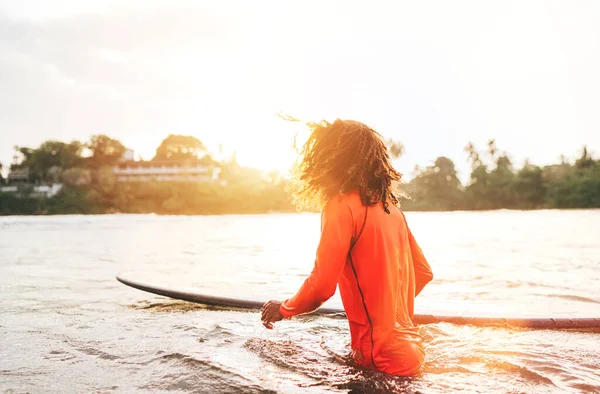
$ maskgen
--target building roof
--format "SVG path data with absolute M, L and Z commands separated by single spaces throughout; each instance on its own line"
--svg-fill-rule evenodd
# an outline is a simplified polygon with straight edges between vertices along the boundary
M 183 167 L 206 166 L 214 166 L 218 164 L 216 161 L 209 156 L 204 156 L 203 158 L 197 159 L 187 159 L 179 160 L 175 159 L 163 160 L 137 161 L 132 160 L 119 162 L 117 165 L 119 168 L 132 167 Z
M 28 179 L 29 175 L 29 169 L 27 168 L 22 168 L 18 169 L 11 169 L 8 175 L 7 179 L 10 180 L 15 180 Z

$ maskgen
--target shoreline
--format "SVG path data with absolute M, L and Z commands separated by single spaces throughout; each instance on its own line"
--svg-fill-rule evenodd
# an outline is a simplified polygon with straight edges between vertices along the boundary
M 319 211 L 305 211 L 283 210 L 281 211 L 247 212 L 237 212 L 233 211 L 229 212 L 209 213 L 173 213 L 151 212 L 98 212 L 80 213 L 71 212 L 39 213 L 18 213 L 0 214 L 0 218 L 5 217 L 41 217 L 64 216 L 115 216 L 136 215 L 145 216 L 149 215 L 158 216 L 184 216 L 188 217 L 193 216 L 245 216 L 268 215 L 319 214 Z M 529 209 L 507 208 L 500 208 L 498 209 L 472 209 L 468 210 L 464 209 L 450 210 L 419 210 L 403 209 L 402 212 L 435 213 L 457 213 L 462 212 L 467 213 L 500 212 L 504 211 L 509 212 L 557 211 L 599 211 L 600 208 L 541 208 Z

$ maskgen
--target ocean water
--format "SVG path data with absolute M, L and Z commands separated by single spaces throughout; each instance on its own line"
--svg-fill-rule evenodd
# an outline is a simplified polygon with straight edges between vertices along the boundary
M 445 393 L 449 392 L 522 393 L 600 392 L 600 331 L 530 330 L 502 327 L 457 326 L 445 323 L 420 326 L 427 352 L 425 366 L 416 377 L 400 379 L 357 369 L 343 362 L 350 348 L 347 321 L 340 318 L 306 317 L 278 323 L 272 332 L 261 327 L 259 312 L 209 308 L 152 295 L 120 284 L 113 277 L 123 271 L 130 277 L 178 287 L 194 287 L 211 294 L 280 300 L 294 293 L 310 271 L 319 234 L 319 216 L 312 214 L 265 215 L 181 216 L 127 215 L 31 217 L 0 217 L 0 390 L 9 393 L 155 392 L 244 393 Z M 407 213 L 409 224 L 434 269 L 435 279 L 417 299 L 417 308 L 436 308 L 450 311 L 457 305 L 479 305 L 499 313 L 535 312 L 555 316 L 574 313 L 600 318 L 600 211 L 511 211 L 432 213 Z

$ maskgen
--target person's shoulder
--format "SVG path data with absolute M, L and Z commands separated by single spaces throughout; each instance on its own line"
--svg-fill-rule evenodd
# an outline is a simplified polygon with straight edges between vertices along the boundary
M 401 208 L 401 207 L 395 204 L 390 203 L 389 206 L 390 210 L 393 214 L 397 215 L 403 219 L 405 218 L 405 216 L 404 212 Z
M 355 192 L 349 193 L 335 196 L 330 199 L 325 206 L 324 210 L 328 212 L 338 212 L 343 211 L 352 213 L 358 210 L 362 207 L 362 202 L 359 194 Z
M 350 208 L 354 208 L 362 206 L 362 201 L 358 192 L 349 192 L 351 193 L 342 194 L 335 196 L 328 201 L 327 205 L 338 206 L 346 206 Z

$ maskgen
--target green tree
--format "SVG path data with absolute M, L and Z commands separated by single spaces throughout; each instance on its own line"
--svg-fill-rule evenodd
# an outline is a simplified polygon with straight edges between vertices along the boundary
M 63 169 L 57 166 L 52 166 L 48 171 L 48 178 L 51 182 L 56 183 L 60 183 L 62 179 L 63 171 L 64 173 Z
M 465 149 L 468 154 L 468 161 L 470 162 L 472 170 L 469 184 L 467 185 L 465 195 L 467 206 L 473 209 L 489 209 L 510 208 L 515 207 L 517 203 L 514 190 L 515 174 L 511 162 L 506 153 L 501 153 L 496 145 L 495 139 L 489 139 L 487 146 L 487 153 L 488 161 L 492 166 L 485 165 L 482 160 L 481 156 L 476 150 L 473 143 L 469 143 Z
M 0 161 L 0 184 L 4 184 L 5 182 L 4 178 L 3 177 L 2 171 L 3 167 L 2 163 Z
M 468 159 L 467 159 L 471 166 L 470 180 L 465 190 L 465 205 L 470 209 L 490 209 L 491 205 L 489 199 L 489 192 L 490 178 L 487 166 L 483 162 L 473 143 L 469 142 L 465 149 L 468 154 Z
M 108 166 L 104 166 L 92 172 L 92 184 L 86 196 L 87 200 L 100 210 L 106 212 L 117 211 L 115 202 L 120 191 L 112 167 Z
M 405 149 L 403 144 L 390 138 L 390 139 L 386 140 L 386 146 L 387 144 L 389 154 L 392 159 L 397 159 L 401 157 L 404 152 Z
M 561 208 L 596 208 L 600 207 L 600 162 L 593 159 L 585 146 L 582 148 L 582 156 L 575 162 L 575 166 L 564 176 L 550 185 L 549 199 L 554 207 Z
M 15 152 L 13 156 L 13 162 L 10 167 L 10 169 L 17 169 L 26 168 L 26 163 L 31 157 L 33 153 L 34 149 L 25 147 L 14 146 L 14 150 Z
M 63 182 L 67 185 L 76 187 L 90 184 L 91 180 L 91 173 L 89 169 L 79 168 L 69 168 L 63 172 L 62 177 Z
M 15 164 L 15 168 L 29 168 L 30 180 L 35 181 L 50 181 L 52 177 L 50 173 L 51 168 L 56 167 L 64 170 L 76 166 L 80 163 L 81 159 L 82 144 L 77 141 L 66 143 L 58 141 L 46 141 L 40 145 L 40 147 L 36 149 L 21 147 L 16 148 L 21 157 L 21 161 Z
M 541 208 L 545 203 L 547 192 L 547 188 L 543 178 L 543 171 L 540 167 L 532 165 L 527 161 L 526 162 L 522 169 L 517 172 L 514 186 L 515 194 L 520 208 L 531 209 Z
M 489 183 L 490 185 L 489 173 L 486 165 L 481 165 L 473 170 L 470 176 L 470 180 L 465 190 L 465 196 L 469 209 L 491 209 L 491 206 L 489 202 Z
M 586 169 L 591 167 L 594 165 L 594 161 L 589 152 L 588 151 L 587 146 L 583 146 L 582 151 L 582 155 L 575 163 L 575 167 L 578 169 Z
M 480 158 L 479 154 L 476 150 L 474 144 L 470 141 L 465 148 L 465 150 L 468 154 L 468 159 L 466 160 L 470 163 L 472 170 L 473 170 L 482 165 L 483 164 Z
M 600 208 L 600 163 L 595 162 L 583 170 L 573 172 L 566 177 L 561 181 L 552 185 L 549 194 L 549 198 L 553 206 L 557 208 Z
M 493 209 L 508 208 L 514 208 L 516 205 L 516 200 L 514 188 L 515 186 L 515 174 L 510 159 L 504 154 L 497 156 L 493 154 L 491 149 L 489 155 L 493 158 L 497 157 L 495 162 L 496 166 L 488 175 L 489 182 L 487 184 L 489 190 L 487 194 L 489 206 Z
M 550 186 L 559 183 L 571 174 L 574 170 L 573 166 L 572 166 L 566 162 L 562 162 L 561 164 L 555 164 L 543 167 L 542 172 L 542 177 L 545 185 Z
M 108 166 L 103 166 L 98 170 L 94 172 L 93 180 L 98 189 L 104 193 L 108 194 L 112 192 L 116 185 L 116 178 L 112 168 Z
M 496 159 L 496 155 L 498 154 L 498 150 L 495 143 L 495 139 L 492 139 L 488 140 L 488 153 L 490 157 L 492 162 L 494 162 Z
M 110 166 L 116 164 L 123 156 L 126 150 L 120 141 L 111 138 L 105 135 L 95 135 L 91 137 L 90 141 L 86 146 L 92 151 L 91 162 L 92 167 L 97 169 L 103 166 Z
M 169 135 L 160 145 L 156 150 L 156 154 L 153 160 L 171 160 L 196 159 L 205 157 L 209 155 L 203 143 L 198 139 L 192 136 L 174 135 Z
M 449 159 L 445 157 L 438 157 L 433 165 L 429 166 L 422 170 L 416 167 L 416 175 L 408 185 L 407 190 L 413 201 L 408 201 L 403 204 L 410 208 L 417 208 L 431 210 L 451 210 L 459 208 L 459 204 L 462 194 L 460 182 L 458 178 L 454 163 Z

